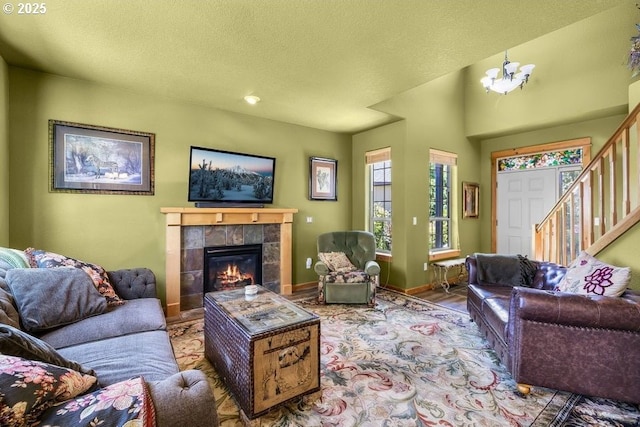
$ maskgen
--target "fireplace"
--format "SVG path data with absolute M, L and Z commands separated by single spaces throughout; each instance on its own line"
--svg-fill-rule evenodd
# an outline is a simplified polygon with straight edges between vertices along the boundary
M 166 311 L 168 317 L 179 316 L 181 311 L 202 307 L 203 295 L 203 255 L 204 247 L 225 245 L 229 246 L 262 243 L 262 285 L 277 294 L 290 295 L 292 291 L 292 230 L 293 216 L 299 210 L 288 208 L 212 208 L 162 207 L 161 212 L 166 215 L 166 238 L 165 242 L 166 266 L 166 281 L 165 285 Z
M 262 244 L 248 244 L 250 245 L 204 247 L 204 256 L 203 287 L 204 293 L 215 291 L 239 288 L 249 285 L 262 283 Z

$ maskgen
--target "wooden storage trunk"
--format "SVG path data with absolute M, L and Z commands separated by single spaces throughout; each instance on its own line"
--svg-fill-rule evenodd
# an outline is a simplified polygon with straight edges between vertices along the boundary
M 304 395 L 320 391 L 320 373 L 319 352 L 320 322 L 318 316 L 303 309 L 284 298 L 260 286 L 256 296 L 246 296 L 243 289 L 238 289 L 206 293 L 204 302 L 205 316 L 205 354 L 232 393 L 247 418 L 252 419 L 264 414 L 275 406 Z

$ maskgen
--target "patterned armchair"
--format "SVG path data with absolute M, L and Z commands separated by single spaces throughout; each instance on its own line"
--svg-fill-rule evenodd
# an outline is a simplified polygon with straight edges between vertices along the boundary
M 373 234 L 365 231 L 344 231 L 326 233 L 319 236 L 317 240 L 318 260 L 314 266 L 315 272 L 319 275 L 318 290 L 318 303 L 337 303 L 366 304 L 372 307 L 375 306 L 375 294 L 379 279 L 380 268 L 375 259 L 375 240 Z

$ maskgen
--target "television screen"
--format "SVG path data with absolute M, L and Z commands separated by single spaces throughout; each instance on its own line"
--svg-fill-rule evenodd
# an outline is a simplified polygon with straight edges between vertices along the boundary
M 190 154 L 189 194 L 187 200 L 197 202 L 196 206 L 235 204 L 269 204 L 273 203 L 273 191 L 275 167 L 275 158 L 192 146 Z

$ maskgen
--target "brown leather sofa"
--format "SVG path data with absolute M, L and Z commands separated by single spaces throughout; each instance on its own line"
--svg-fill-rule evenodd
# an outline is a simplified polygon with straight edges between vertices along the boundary
M 527 394 L 532 385 L 640 404 L 640 293 L 628 289 L 621 297 L 587 296 L 552 291 L 566 272 L 566 268 L 553 263 L 530 261 L 534 269 L 534 275 L 529 287 L 520 286 L 521 282 L 512 279 L 510 283 L 495 283 L 480 279 L 476 256 L 469 256 L 466 260 L 468 283 L 467 307 L 471 317 L 503 363 L 511 373 L 521 392 Z

